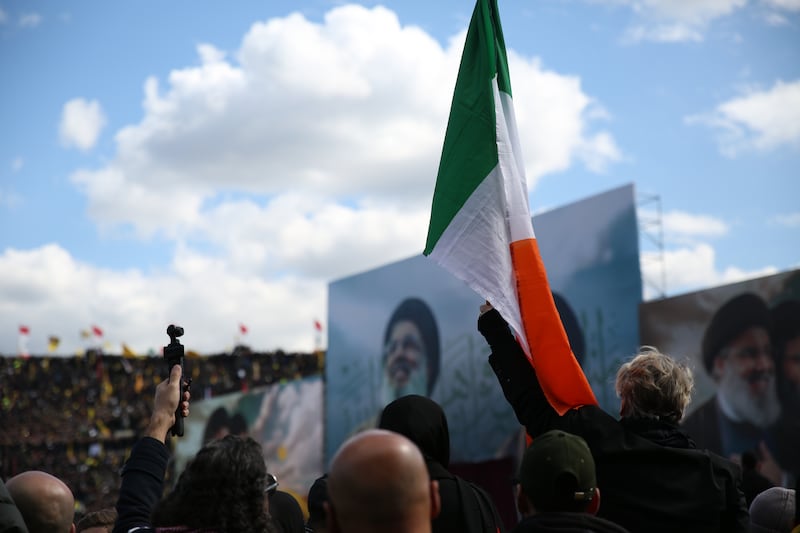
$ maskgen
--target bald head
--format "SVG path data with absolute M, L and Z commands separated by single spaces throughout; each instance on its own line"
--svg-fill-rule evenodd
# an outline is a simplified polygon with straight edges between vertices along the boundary
M 387 531 L 387 525 L 394 531 L 430 531 L 431 520 L 439 511 L 438 484 L 430 481 L 424 460 L 417 446 L 402 435 L 384 430 L 368 430 L 353 437 L 343 444 L 332 460 L 329 473 L 328 488 L 331 511 L 329 515 L 329 524 L 334 531 Z
M 9 479 L 6 483 L 8 491 L 22 515 L 30 533 L 67 533 L 74 530 L 73 520 L 74 516 L 74 497 L 67 485 L 57 478 L 44 472 L 38 471 L 27 471 Z

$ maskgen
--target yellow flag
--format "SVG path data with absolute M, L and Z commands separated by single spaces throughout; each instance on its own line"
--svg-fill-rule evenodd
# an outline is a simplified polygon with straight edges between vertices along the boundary
M 122 344 L 122 353 L 124 357 L 132 358 L 137 356 L 137 355 L 127 344 L 123 343 Z
M 55 352 L 58 347 L 60 343 L 60 338 L 54 335 L 49 337 L 48 342 L 48 351 L 52 353 L 53 352 Z

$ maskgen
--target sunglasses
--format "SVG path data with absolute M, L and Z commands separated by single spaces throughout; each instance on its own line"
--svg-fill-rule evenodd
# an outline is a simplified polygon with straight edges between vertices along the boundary
M 270 495 L 275 493 L 279 485 L 277 477 L 274 474 L 268 473 L 266 475 L 266 484 L 264 492 Z

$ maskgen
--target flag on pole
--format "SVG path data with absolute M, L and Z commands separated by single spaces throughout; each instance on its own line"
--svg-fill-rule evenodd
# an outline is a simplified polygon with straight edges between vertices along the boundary
M 56 351 L 60 343 L 60 339 L 58 336 L 52 335 L 48 337 L 48 351 L 52 353 Z
M 242 324 L 239 324 L 239 329 L 241 334 L 244 335 L 248 333 L 248 329 L 246 325 Z
M 125 343 L 124 342 L 120 344 L 122 349 L 122 354 L 124 358 L 133 358 L 137 356 L 136 352 L 132 349 Z
M 322 330 L 322 325 L 320 321 L 315 319 L 314 322 L 314 327 L 316 331 L 321 332 Z
M 92 332 L 95 336 L 99 338 L 103 337 L 103 330 L 99 327 L 95 325 L 94 324 L 91 328 Z
M 514 112 L 505 46 L 496 0 L 478 0 L 469 27 L 455 88 L 434 194 L 425 254 L 467 284 L 496 308 L 513 329 L 536 371 L 543 390 L 550 404 L 561 414 L 572 408 L 597 403 L 590 386 L 570 349 L 569 342 L 553 300 L 533 229 L 528 201 L 528 192 Z
M 28 346 L 27 344 L 30 332 L 29 326 L 25 325 L 20 325 L 18 329 L 19 333 L 18 342 L 18 355 L 25 357 L 29 357 Z

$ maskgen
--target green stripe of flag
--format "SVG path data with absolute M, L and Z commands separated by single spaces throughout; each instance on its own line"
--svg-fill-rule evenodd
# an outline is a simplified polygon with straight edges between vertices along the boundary
M 424 254 L 429 255 L 450 222 L 476 188 L 498 163 L 495 108 L 492 81 L 496 75 L 499 89 L 511 96 L 511 91 L 504 40 L 498 14 L 496 0 L 477 0 L 468 31 L 457 79 L 439 167 L 432 205 L 428 235 Z

